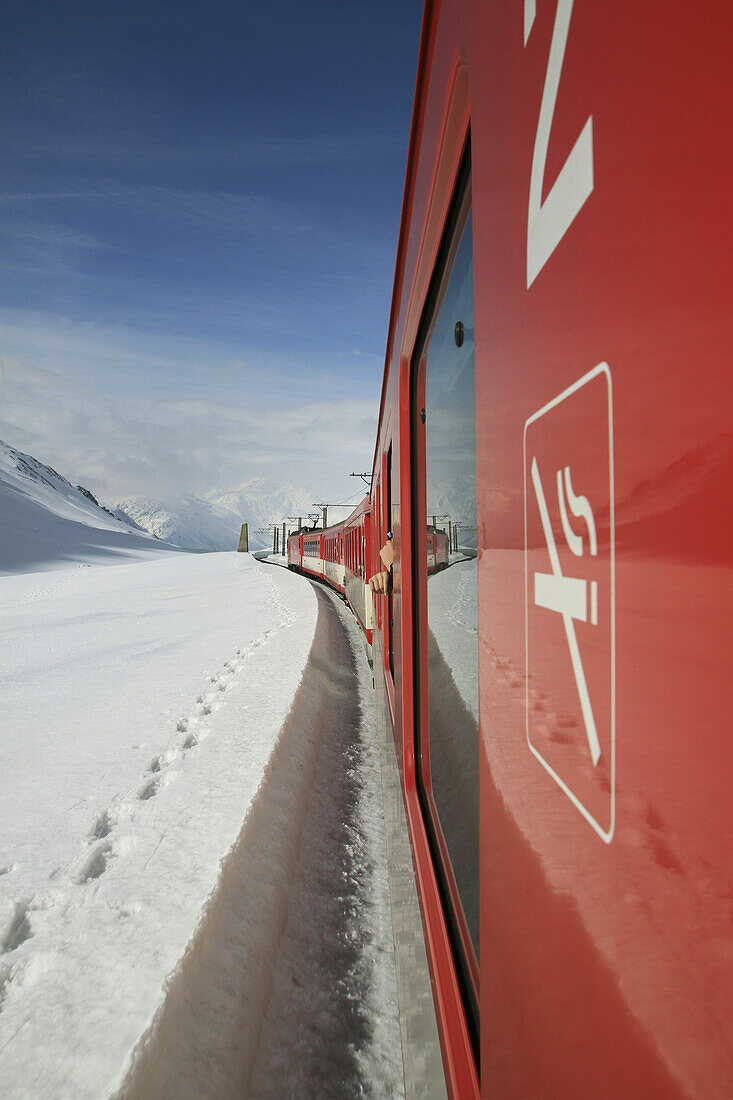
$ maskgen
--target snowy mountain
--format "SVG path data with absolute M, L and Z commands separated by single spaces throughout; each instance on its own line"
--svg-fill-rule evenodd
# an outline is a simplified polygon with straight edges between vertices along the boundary
M 282 486 L 261 477 L 253 477 L 233 489 L 212 491 L 203 495 L 173 502 L 168 502 L 142 497 L 120 500 L 115 507 L 115 514 L 132 522 L 159 538 L 164 539 L 180 547 L 213 551 L 236 550 L 242 523 L 248 522 L 251 550 L 271 546 L 271 535 L 258 533 L 258 529 L 265 528 L 271 523 L 280 523 L 288 516 L 307 516 L 312 509 L 313 493 Z
M 272 522 L 280 524 L 287 516 L 306 516 L 312 510 L 313 493 L 282 486 L 261 477 L 253 477 L 234 488 L 210 492 L 174 502 L 138 496 L 120 501 L 113 510 L 102 505 L 90 490 L 67 479 L 50 466 L 0 441 L 0 574 L 58 568 L 66 564 L 105 561 L 185 550 L 208 551 L 237 550 L 242 522 L 248 522 L 251 550 L 271 546 L 271 535 L 257 532 Z
M 173 547 L 162 544 L 130 519 L 117 516 L 98 502 L 91 491 L 80 485 L 75 485 L 48 465 L 0 441 L 0 573 L 16 573 L 59 568 L 70 563 L 110 562 L 175 552 Z

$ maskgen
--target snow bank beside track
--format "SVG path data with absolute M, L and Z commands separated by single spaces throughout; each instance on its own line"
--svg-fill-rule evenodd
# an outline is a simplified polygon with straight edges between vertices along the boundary
M 373 719 L 367 716 L 371 683 L 360 634 L 350 616 L 330 594 L 318 590 L 318 623 L 310 657 L 293 704 L 235 845 L 222 865 L 220 880 L 181 962 L 167 984 L 167 997 L 133 1053 L 130 1070 L 115 1100 L 205 1096 L 210 1100 L 240 1097 L 279 1098 L 283 1096 L 401 1096 L 402 1074 L 378 759 Z
M 258 815 L 272 760 L 310 653 L 317 617 L 315 593 L 301 578 L 257 564 L 249 555 L 213 554 L 107 569 L 93 568 L 0 580 L 0 606 L 4 627 L 0 690 L 3 696 L 3 737 L 0 751 L 3 797 L 0 806 L 0 1093 L 5 1097 L 99 1098 L 120 1087 L 130 1053 L 174 989 L 177 966 L 200 929 L 222 903 L 222 891 L 244 822 Z

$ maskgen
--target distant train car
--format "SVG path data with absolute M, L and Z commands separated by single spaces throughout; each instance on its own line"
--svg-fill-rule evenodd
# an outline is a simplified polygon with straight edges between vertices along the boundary
M 428 526 L 427 531 L 427 566 L 428 572 L 433 572 L 447 567 L 449 563 L 449 549 L 448 536 L 444 531 Z
M 372 598 L 368 583 L 368 564 L 371 560 L 371 506 L 368 497 L 343 522 L 325 529 L 304 529 L 290 534 L 287 543 L 288 567 L 325 581 L 339 592 L 351 606 L 370 645 L 372 632 Z
M 302 567 L 303 554 L 302 541 L 302 534 L 299 532 L 289 534 L 287 541 L 287 554 L 288 568 L 299 571 Z
M 304 532 L 301 536 L 302 553 L 301 568 L 303 572 L 308 573 L 320 579 L 324 579 L 323 537 L 321 530 L 312 530 Z
M 438 530 L 435 534 L 435 561 L 437 569 L 447 568 L 449 564 L 449 549 L 448 536 L 445 531 Z
M 373 623 L 373 609 L 372 594 L 367 580 L 371 573 L 370 567 L 372 560 L 371 519 L 371 505 L 368 496 L 344 522 L 344 572 L 346 597 L 365 633 L 367 641 L 371 644 Z
M 371 493 L 371 573 L 379 570 L 379 549 L 393 532 L 393 590 L 375 598 L 374 666 L 381 713 L 396 747 L 446 1083 L 425 1076 L 426 1045 L 418 1041 L 411 1095 L 495 1098 L 721 1098 L 733 1096 L 732 753 L 730 749 L 733 501 L 733 409 L 731 73 L 733 7 L 674 1 L 574 3 L 570 0 L 488 3 L 428 0 L 425 9 Z M 437 547 L 434 513 L 458 526 L 461 555 Z M 422 1035 L 416 1006 L 408 1003 L 406 1031 Z
M 343 523 L 325 530 L 322 532 L 323 576 L 333 587 L 343 594 L 345 590 L 344 585 L 345 570 L 344 561 L 344 536 Z

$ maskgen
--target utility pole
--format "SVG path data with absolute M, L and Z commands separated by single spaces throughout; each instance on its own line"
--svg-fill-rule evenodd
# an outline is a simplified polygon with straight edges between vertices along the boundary
M 328 527 L 328 509 L 329 505 L 325 503 L 318 503 L 314 502 L 313 506 L 322 510 L 322 522 L 324 530 Z
M 433 528 L 437 530 L 437 523 L 443 521 L 448 520 L 450 526 L 450 519 L 449 515 L 445 514 L 437 515 L 432 515 Z
M 286 521 L 283 521 L 282 528 L 282 552 L 284 556 L 286 549 Z
M 362 479 L 370 490 L 371 484 L 372 477 L 371 473 L 350 473 L 349 476 L 352 477 L 358 477 Z
M 314 507 L 321 509 L 324 529 L 328 526 L 328 508 L 347 508 L 353 511 L 354 505 L 350 503 L 337 503 L 331 502 L 329 503 L 321 502 L 319 503 L 314 503 Z M 348 475 L 351 476 L 362 476 L 360 475 Z
M 279 544 L 280 528 L 278 523 L 271 523 L 268 526 L 268 530 L 272 530 L 273 540 L 273 554 L 277 554 L 279 551 Z

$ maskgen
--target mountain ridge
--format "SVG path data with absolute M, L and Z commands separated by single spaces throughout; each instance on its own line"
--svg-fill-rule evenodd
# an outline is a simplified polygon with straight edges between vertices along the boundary
M 271 536 L 257 532 L 271 524 L 281 524 L 288 515 L 307 516 L 314 494 L 297 490 L 291 486 L 281 486 L 266 478 L 255 476 L 234 487 L 169 501 L 143 496 L 124 498 L 117 501 L 114 507 L 115 514 L 125 517 L 157 537 L 184 548 L 218 551 L 236 550 L 242 523 L 248 522 L 250 549 L 262 549 L 271 545 Z
M 101 504 L 91 490 L 68 479 L 51 466 L 0 440 L 0 574 L 24 573 L 62 568 L 74 564 L 108 564 L 179 551 L 174 547 L 160 542 L 145 530 Z

